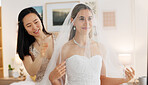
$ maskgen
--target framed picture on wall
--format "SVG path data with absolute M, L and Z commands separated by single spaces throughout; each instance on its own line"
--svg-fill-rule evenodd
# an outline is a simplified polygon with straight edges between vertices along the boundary
M 115 29 L 116 27 L 116 11 L 112 10 L 113 11 L 109 10 L 111 11 L 103 11 L 103 28 L 108 29 Z
M 50 3 L 46 3 L 46 7 L 45 5 L 46 9 L 46 27 L 49 33 L 50 32 L 58 32 L 60 29 L 64 21 L 71 9 L 74 5 L 75 4 L 80 2 L 77 1 L 73 1 L 69 2 L 58 2 Z
M 33 6 L 34 9 L 38 12 L 42 19 L 43 19 L 43 6 Z

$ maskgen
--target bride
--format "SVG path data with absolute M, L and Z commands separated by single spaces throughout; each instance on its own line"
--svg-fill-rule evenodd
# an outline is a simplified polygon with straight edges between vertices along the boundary
M 131 70 L 127 68 L 126 67 L 125 74 L 125 78 L 112 78 L 107 76 L 108 71 L 109 72 L 113 70 L 108 68 L 111 66 L 108 63 L 108 61 L 115 65 L 118 69 L 116 71 L 121 68 L 119 64 L 114 62 L 118 62 L 113 55 L 109 54 L 110 53 L 111 53 L 108 48 L 106 42 L 102 41 L 104 40 L 100 31 L 102 29 L 99 29 L 96 22 L 95 21 L 95 17 L 90 7 L 84 4 L 77 4 L 69 14 L 64 22 L 63 26 L 56 41 L 55 45 L 55 49 L 52 58 L 53 63 L 49 63 L 47 67 L 52 67 L 49 65 L 52 65 L 54 69 L 52 70 L 51 68 L 47 68 L 45 75 L 43 79 L 40 83 L 45 85 L 49 85 L 50 82 L 53 85 L 64 85 L 62 84 L 71 85 L 117 85 L 128 82 L 129 81 L 134 77 L 135 73 L 135 72 L 131 67 Z M 48 76 L 49 72 L 51 74 Z M 53 75 L 54 73 L 58 75 Z M 58 61 L 57 62 L 57 63 L 54 62 Z

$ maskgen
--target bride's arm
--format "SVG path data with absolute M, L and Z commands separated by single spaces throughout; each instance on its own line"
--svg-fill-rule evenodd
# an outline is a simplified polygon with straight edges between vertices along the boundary
M 101 76 L 101 85 L 119 85 L 125 82 L 123 78 L 110 78 L 105 76 Z
M 106 77 L 106 72 L 104 63 L 103 62 L 101 72 L 102 74 L 100 78 L 101 82 L 101 85 L 119 85 L 123 83 L 127 83 L 129 81 L 134 77 L 135 73 L 135 72 L 132 67 L 131 70 L 133 71 L 130 71 L 127 67 L 125 71 L 126 77 L 127 78 L 116 78 Z M 104 72 L 104 73 L 103 74 L 103 72 Z
M 51 81 L 52 85 L 61 85 L 61 83 L 62 83 L 60 79 L 62 79 L 63 83 L 65 83 L 65 79 L 66 67 L 65 62 L 66 64 L 65 60 L 67 60 L 64 58 L 67 58 L 63 56 L 66 56 L 67 52 L 67 48 L 65 47 L 68 47 L 64 45 L 62 49 L 61 56 L 58 57 L 58 60 L 59 61 L 59 59 L 61 59 L 62 63 L 60 65 L 59 62 L 58 63 L 57 61 L 57 65 L 55 69 L 51 72 L 49 76 L 49 80 Z M 60 58 L 60 57 L 61 57 L 62 58 Z
M 119 85 L 123 83 L 127 83 L 129 81 L 134 77 L 134 73 L 129 71 L 128 72 L 127 74 L 126 72 L 126 76 L 128 77 L 124 78 L 112 78 L 104 76 L 101 76 L 101 85 Z

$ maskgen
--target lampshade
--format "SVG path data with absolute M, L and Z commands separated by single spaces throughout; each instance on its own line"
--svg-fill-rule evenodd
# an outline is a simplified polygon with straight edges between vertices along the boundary
M 120 54 L 118 55 L 120 63 L 124 65 L 129 65 L 133 62 L 131 62 L 132 58 L 131 54 Z

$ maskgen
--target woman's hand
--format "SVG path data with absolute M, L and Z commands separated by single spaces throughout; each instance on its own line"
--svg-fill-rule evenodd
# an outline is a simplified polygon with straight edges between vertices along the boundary
M 41 52 L 41 56 L 44 57 L 45 57 L 47 53 L 46 52 L 48 48 L 48 43 L 42 43 L 41 47 L 41 51 L 39 52 Z
M 40 45 L 40 49 L 41 57 L 47 57 L 47 50 L 49 45 L 48 44 L 48 37 L 44 37 L 46 38 L 42 38 Z
M 126 75 L 125 82 L 127 82 L 134 78 L 135 74 L 135 72 L 133 68 L 131 67 L 130 67 L 132 71 L 131 71 L 127 68 L 126 67 L 125 74 L 126 74 L 125 77 Z
M 59 79 L 64 75 L 65 75 L 66 71 L 66 68 L 65 61 L 63 62 L 56 67 L 50 74 L 49 77 L 49 81 L 50 79 L 51 83 L 53 83 L 57 81 Z

